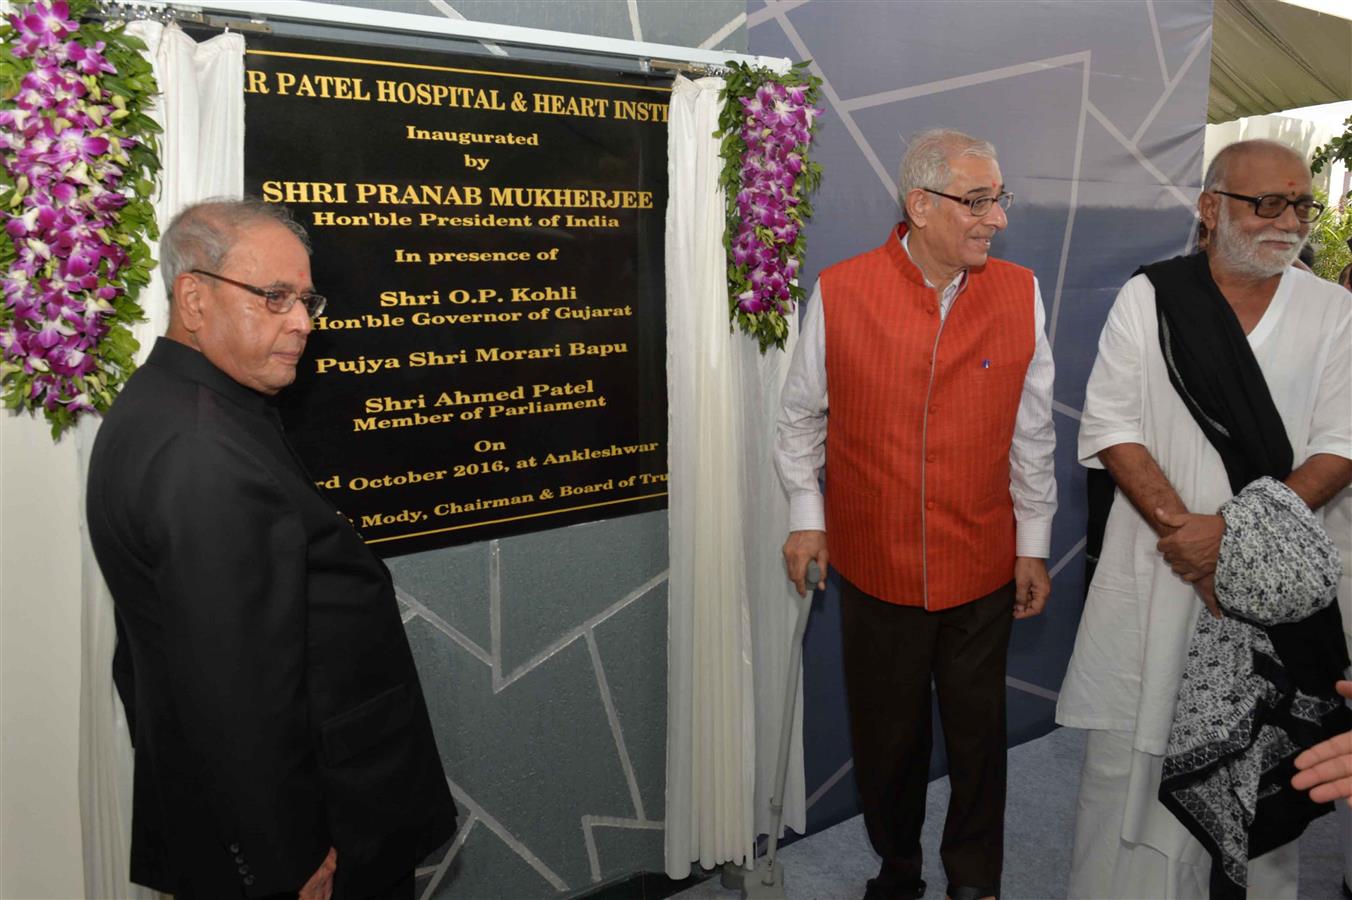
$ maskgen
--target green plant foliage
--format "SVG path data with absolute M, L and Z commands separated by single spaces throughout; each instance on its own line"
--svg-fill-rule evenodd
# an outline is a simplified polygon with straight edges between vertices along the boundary
M 1336 205 L 1328 208 L 1322 217 L 1312 226 L 1308 240 L 1315 250 L 1314 272 L 1322 278 L 1336 281 L 1339 274 L 1352 260 L 1352 253 L 1347 243 L 1352 237 L 1352 204 L 1346 204 L 1340 208 Z M 1326 203 L 1327 197 L 1317 191 L 1318 200 Z
M 1352 170 L 1352 115 L 1345 120 L 1343 134 L 1334 137 L 1326 144 L 1316 149 L 1312 156 L 1310 166 L 1313 173 L 1317 174 L 1332 161 L 1341 161 Z M 1346 194 L 1346 199 L 1352 199 L 1352 190 Z

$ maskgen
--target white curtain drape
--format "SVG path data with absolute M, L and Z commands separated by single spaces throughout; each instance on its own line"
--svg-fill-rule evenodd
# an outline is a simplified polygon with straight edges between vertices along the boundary
M 243 190 L 243 38 L 240 34 L 226 33 L 198 44 L 175 26 L 143 21 L 130 24 L 127 31 L 146 42 L 161 94 L 150 114 L 165 129 L 160 139 L 161 175 L 154 206 L 161 229 L 183 206 L 211 196 L 239 196 Z M 84 857 L 85 895 L 92 898 L 148 898 L 156 894 L 129 883 L 128 862 L 130 839 L 132 757 L 125 717 L 111 680 L 111 661 L 115 640 L 112 600 L 95 561 L 81 514 L 82 578 L 82 659 L 80 715 L 79 791 Z M 133 330 L 141 346 L 137 361 L 143 361 L 158 335 L 164 334 L 169 319 L 165 287 L 156 269 L 140 301 L 148 319 Z M 87 416 L 74 431 L 79 481 L 83 487 L 98 421 Z M 152 244 L 152 256 L 158 258 L 158 245 Z
M 722 163 L 716 138 L 722 78 L 676 79 L 669 116 L 669 196 L 666 238 L 670 542 L 666 871 L 671 878 L 686 878 L 695 859 L 706 869 L 724 862 L 751 864 L 756 833 L 768 832 L 785 684 L 796 611 L 778 550 L 788 527 L 788 508 L 772 462 L 773 421 L 798 323 L 793 319 L 787 349 L 761 355 L 755 340 L 729 329 L 725 251 L 722 243 L 725 195 L 717 182 Z M 805 820 L 800 713 L 794 721 L 784 824 L 802 832 Z

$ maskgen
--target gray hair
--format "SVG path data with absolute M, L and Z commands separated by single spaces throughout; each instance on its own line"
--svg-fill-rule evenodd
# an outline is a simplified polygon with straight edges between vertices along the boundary
M 906 197 L 914 189 L 944 190 L 952 179 L 950 160 L 962 157 L 974 157 L 995 160 L 996 150 L 990 142 L 978 139 L 954 129 L 936 128 L 922 131 L 912 138 L 899 168 L 899 201 L 903 218 L 906 218 Z
M 1232 143 L 1222 148 L 1210 162 L 1204 175 L 1202 189 L 1206 191 L 1218 190 L 1225 183 L 1229 167 L 1235 158 L 1253 153 L 1265 151 L 1282 153 L 1299 160 L 1304 165 L 1307 161 L 1302 155 L 1289 145 L 1271 139 L 1250 139 Z
M 262 222 L 272 222 L 283 226 L 298 238 L 308 254 L 312 250 L 307 233 L 284 206 L 265 203 L 257 198 L 248 197 L 241 199 L 213 198 L 186 207 L 175 216 L 160 238 L 160 269 L 171 302 L 173 298 L 173 284 L 178 276 L 193 269 L 218 270 L 239 239 L 245 226 Z

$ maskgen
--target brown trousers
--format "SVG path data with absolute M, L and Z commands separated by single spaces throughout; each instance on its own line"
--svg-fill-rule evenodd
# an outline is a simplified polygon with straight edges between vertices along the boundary
M 998 893 L 1002 867 L 1006 772 L 1006 660 L 1011 628 L 1014 591 L 1012 583 L 965 605 L 938 612 L 888 603 L 867 595 L 843 578 L 841 590 L 843 651 L 855 770 L 865 823 L 873 849 L 883 858 L 879 886 L 913 884 L 921 878 L 922 854 L 920 843 L 932 746 L 931 679 L 936 687 L 952 788 L 940 851 L 950 888 L 978 888 L 981 896 Z

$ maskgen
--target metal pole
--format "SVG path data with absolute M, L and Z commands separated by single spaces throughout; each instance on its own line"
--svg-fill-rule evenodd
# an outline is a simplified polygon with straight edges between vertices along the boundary
M 763 884 L 770 885 L 776 882 L 775 869 L 778 842 L 782 824 L 784 795 L 791 744 L 792 727 L 797 708 L 797 696 L 801 670 L 802 642 L 809 616 L 813 594 L 810 590 L 807 596 L 797 598 L 798 615 L 791 652 L 780 738 L 775 784 L 776 788 L 770 804 L 773 820 L 772 828 L 768 838 L 767 863 L 766 873 L 762 880 Z M 815 587 L 820 577 L 816 564 L 813 560 L 809 566 L 807 582 Z

